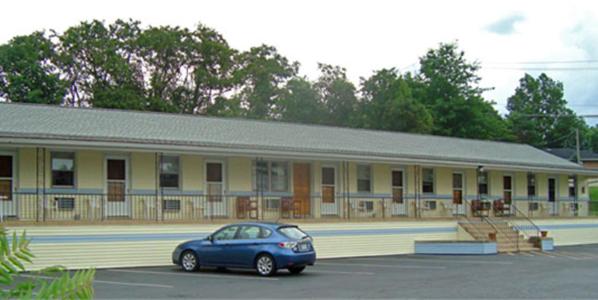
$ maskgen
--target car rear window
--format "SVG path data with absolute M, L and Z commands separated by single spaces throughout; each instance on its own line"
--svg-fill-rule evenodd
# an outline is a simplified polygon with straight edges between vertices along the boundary
M 279 227 L 278 232 L 291 239 L 294 239 L 299 240 L 307 236 L 307 234 L 298 228 L 296 227 L 290 226 L 286 226 L 288 227 Z

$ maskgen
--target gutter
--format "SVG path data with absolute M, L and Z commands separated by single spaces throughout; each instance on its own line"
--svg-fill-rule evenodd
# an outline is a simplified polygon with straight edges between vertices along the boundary
M 147 140 L 113 141 L 107 138 L 101 140 L 83 137 L 79 140 L 55 136 L 41 137 L 27 137 L 21 136 L 6 136 L 0 137 L 0 145 L 32 147 L 42 146 L 54 148 L 93 149 L 148 152 L 159 152 L 170 153 L 220 155 L 226 154 L 252 158 L 258 156 L 274 158 L 291 158 L 321 160 L 348 160 L 354 162 L 373 162 L 393 164 L 418 164 L 424 166 L 438 166 L 476 168 L 481 165 L 489 169 L 511 171 L 526 171 L 535 170 L 549 173 L 591 175 L 598 176 L 598 170 L 590 170 L 579 167 L 568 168 L 563 166 L 527 164 L 519 162 L 500 162 L 489 160 L 467 160 L 440 158 L 420 156 L 399 156 L 376 153 L 357 153 L 350 151 L 342 151 L 334 152 L 318 150 L 313 150 L 298 151 L 292 148 L 276 147 L 261 147 L 254 145 L 218 145 L 187 143 L 178 144 L 171 141 L 158 141 L 154 143 L 148 143 Z

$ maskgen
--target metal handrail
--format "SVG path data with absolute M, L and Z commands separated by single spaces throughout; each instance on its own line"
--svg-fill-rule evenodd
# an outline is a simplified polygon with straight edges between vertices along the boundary
M 497 240 L 498 238 L 498 234 L 499 230 L 505 237 L 511 241 L 512 241 L 510 237 L 497 227 L 492 220 L 493 219 L 486 217 L 488 218 L 481 218 L 484 220 L 493 227 L 496 232 L 497 236 Z M 515 242 L 516 244 L 516 245 L 518 252 L 520 248 L 519 245 L 519 238 L 517 238 Z M 507 222 L 506 224 L 508 224 Z
M 472 221 L 468 216 L 468 214 L 469 208 L 468 210 L 469 205 L 466 200 L 461 201 L 465 204 L 465 214 L 460 217 L 463 217 L 467 223 L 468 224 L 476 230 L 479 235 L 480 236 L 484 237 L 484 241 L 490 240 L 489 239 L 489 238 L 484 236 L 484 234 L 476 227 Z
M 540 236 L 541 229 L 534 222 L 514 204 L 511 205 L 515 208 L 516 214 L 516 216 L 518 212 L 521 216 L 523 216 L 526 221 L 534 228 L 536 233 L 535 236 Z M 527 235 L 525 229 L 523 229 L 520 225 L 515 222 L 511 222 L 511 225 L 515 227 L 519 231 L 523 233 L 525 235 Z M 529 238 L 533 236 L 527 236 Z

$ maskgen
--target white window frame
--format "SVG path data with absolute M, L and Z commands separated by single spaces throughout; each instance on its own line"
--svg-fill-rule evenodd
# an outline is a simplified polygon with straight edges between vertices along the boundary
M 453 171 L 451 174 L 451 203 L 454 203 L 454 191 L 456 190 L 460 190 L 461 192 L 461 204 L 462 204 L 466 201 L 465 196 L 465 190 L 466 190 L 465 186 L 466 180 L 465 176 L 465 172 L 461 171 Z M 461 175 L 461 185 L 460 189 L 456 189 L 454 186 L 453 182 L 454 178 L 453 175 L 456 174 Z
M 50 161 L 49 165 L 50 171 L 50 184 L 51 188 L 62 189 L 76 189 L 77 187 L 77 172 L 78 168 L 77 159 L 77 153 L 76 151 L 64 150 L 51 150 L 50 153 Z M 52 167 L 54 155 L 59 153 L 69 153 L 73 154 L 73 184 L 71 185 L 54 185 L 53 171 L 53 165 Z
M 337 199 L 336 198 L 336 194 L 338 190 L 338 182 L 337 177 L 338 179 L 337 172 L 337 167 L 334 165 L 324 164 L 320 166 L 320 193 L 322 200 L 321 198 L 322 203 L 327 204 L 331 204 L 336 203 Z M 323 179 L 323 169 L 325 168 L 332 168 L 334 173 L 334 184 L 332 185 L 328 184 L 324 184 L 322 183 Z M 334 189 L 333 198 L 334 196 L 334 202 L 324 202 L 323 187 L 330 187 L 331 185 Z
M 358 193 L 369 194 L 373 193 L 373 169 L 371 165 L 367 164 L 357 164 L 356 167 L 356 185 L 357 191 Z M 360 191 L 359 188 L 359 168 L 361 167 L 365 167 L 369 168 L 369 190 L 367 191 Z
M 16 163 L 16 154 L 12 152 L 6 152 L 0 151 L 0 155 L 3 156 L 11 156 L 12 172 L 11 177 L 0 177 L 0 180 L 10 180 L 11 182 L 11 191 L 12 199 L 0 199 L 0 201 L 14 201 L 16 189 L 17 184 L 16 181 L 18 177 L 16 174 L 18 170 L 16 168 L 17 164 Z
M 226 193 L 226 181 L 227 183 L 226 176 L 227 172 L 226 171 L 226 165 L 224 160 L 210 159 L 204 161 L 204 180 L 205 194 L 208 195 L 208 184 L 213 183 L 217 183 L 208 181 L 208 171 L 207 167 L 209 163 L 218 163 L 221 165 L 222 179 L 221 183 L 222 185 L 222 191 L 220 196 L 224 197 Z
M 431 167 L 422 167 L 421 170 L 421 190 L 423 195 L 435 195 L 437 191 L 436 182 L 436 172 L 435 168 Z M 424 170 L 426 170 L 427 169 L 432 170 L 432 192 L 425 192 L 423 191 L 424 187 Z
M 491 184 L 490 186 L 491 178 L 491 174 L 489 170 L 484 170 L 483 172 L 477 171 L 477 186 L 476 184 L 478 195 L 480 195 L 482 197 L 489 197 L 491 194 Z M 485 173 L 486 175 L 486 193 L 484 194 L 483 195 L 480 191 L 480 179 L 482 178 L 481 174 L 482 174 Z
M 526 173 L 526 194 L 528 198 L 532 198 L 534 199 L 538 197 L 538 178 L 536 173 Z M 532 195 L 530 195 L 529 190 L 530 187 L 529 180 L 530 175 L 533 176 L 534 180 L 534 194 Z
M 506 201 L 506 199 L 504 199 L 504 193 L 507 191 L 509 191 L 511 194 L 511 205 L 514 204 L 514 200 L 515 182 L 515 178 L 514 174 L 508 173 L 503 173 L 502 176 L 502 197 L 503 201 Z M 511 189 L 508 190 L 506 189 L 504 185 L 504 177 L 510 177 L 511 179 Z
M 406 190 L 407 186 L 406 183 L 406 173 L 405 168 L 391 168 L 391 173 L 390 180 L 392 203 L 399 204 L 405 204 L 406 200 Z M 394 186 L 393 182 L 392 173 L 396 171 L 402 172 L 402 178 L 401 182 L 402 186 L 400 187 L 402 191 L 401 195 L 402 197 L 402 203 L 394 202 L 394 190 L 396 186 Z
M 271 193 L 291 193 L 292 165 L 289 161 L 279 160 L 259 160 L 261 161 L 254 160 L 252 163 L 252 189 L 254 192 L 258 190 L 257 177 L 257 166 L 258 162 L 266 163 L 267 167 L 267 174 L 268 172 L 266 188 L 260 192 Z M 281 163 L 286 165 L 287 172 L 286 185 L 286 190 L 280 190 L 274 191 L 272 188 L 272 163 Z
M 159 160 L 158 177 L 158 181 L 159 187 L 160 189 L 171 190 L 175 191 L 182 190 L 182 158 L 180 155 L 168 154 L 162 154 Z M 178 161 L 178 167 L 177 176 L 178 174 L 177 183 L 177 187 L 163 187 L 161 178 L 162 172 L 162 166 L 163 158 L 166 157 L 176 157 Z

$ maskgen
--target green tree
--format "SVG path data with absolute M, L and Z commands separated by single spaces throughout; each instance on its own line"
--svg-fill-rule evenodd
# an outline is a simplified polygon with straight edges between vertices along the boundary
M 242 85 L 241 91 L 235 96 L 238 100 L 244 111 L 244 116 L 257 119 L 269 119 L 273 118 L 275 105 L 278 100 L 284 94 L 284 87 L 288 81 L 297 74 L 299 66 L 297 62 L 291 62 L 285 57 L 278 53 L 276 49 L 271 46 L 263 45 L 258 47 L 254 47 L 249 50 L 237 56 L 239 67 L 234 77 L 241 79 Z
M 442 44 L 436 49 L 429 50 L 420 60 L 421 69 L 417 79 L 419 85 L 415 92 L 416 98 L 425 103 L 432 114 L 434 121 L 433 133 L 440 135 L 459 137 L 500 140 L 510 139 L 508 128 L 496 110 L 492 107 L 493 103 L 485 100 L 481 94 L 487 89 L 479 87 L 480 78 L 477 74 L 480 67 L 477 62 L 468 62 L 465 58 L 465 53 L 458 49 L 457 43 Z
M 91 105 L 95 107 L 101 107 L 124 108 L 140 110 L 146 109 L 148 104 L 145 100 L 143 86 L 143 71 L 137 63 L 134 51 L 134 44 L 140 32 L 139 22 L 133 21 L 126 22 L 121 20 L 107 26 L 103 22 L 95 20 L 91 22 L 83 22 L 76 26 L 70 27 L 61 35 L 56 34 L 59 40 L 60 66 L 69 84 L 69 93 L 66 99 L 69 104 L 74 106 Z
M 151 27 L 141 32 L 137 40 L 138 54 L 148 85 L 146 93 L 148 98 L 153 102 L 163 101 L 172 106 L 175 111 L 182 113 L 194 113 L 217 112 L 216 108 L 207 109 L 212 105 L 225 100 L 224 95 L 238 85 L 240 79 L 233 77 L 237 66 L 234 58 L 237 52 L 230 47 L 222 36 L 212 29 L 199 24 L 194 31 L 176 27 Z
M 356 127 L 357 119 L 356 112 L 358 104 L 355 87 L 347 78 L 345 69 L 339 66 L 335 66 L 326 64 L 317 64 L 321 74 L 314 86 L 319 93 L 326 109 L 326 115 L 324 121 L 325 124 L 351 127 Z
M 275 115 L 277 119 L 290 122 L 317 124 L 322 123 L 324 119 L 325 109 L 319 94 L 311 82 L 304 78 L 297 77 L 292 79 L 287 83 L 283 93 L 280 98 L 276 103 L 275 108 Z
M 588 128 L 584 120 L 576 116 L 574 112 L 566 106 L 567 102 L 564 98 L 563 84 L 542 73 L 537 79 L 526 73 L 520 80 L 519 85 L 512 96 L 508 98 L 507 108 L 508 112 L 507 119 L 518 141 L 542 148 L 549 147 L 549 148 L 570 147 L 575 146 L 575 130 L 580 128 L 582 136 Z
M 60 73 L 55 64 L 56 56 L 55 47 L 51 40 L 45 36 L 44 32 L 36 32 L 29 35 L 16 37 L 11 40 L 6 44 L 0 46 L 0 98 L 4 98 L 12 102 L 42 103 L 49 104 L 61 104 L 66 91 L 66 84 L 60 77 Z
M 71 276 L 69 272 L 60 267 L 53 267 L 44 269 L 37 274 L 29 274 L 26 280 L 15 281 L 15 277 L 24 272 L 26 263 L 31 263 L 34 256 L 29 247 L 30 240 L 28 240 L 24 231 L 19 239 L 14 231 L 10 239 L 5 229 L 0 227 L 0 283 L 6 287 L 0 290 L 0 297 L 5 298 L 34 299 L 93 299 L 93 282 L 96 271 L 92 269 L 75 271 Z
M 379 70 L 366 80 L 362 80 L 361 87 L 362 99 L 361 97 L 360 114 L 361 118 L 360 127 L 396 131 L 420 133 L 427 133 L 431 132 L 433 123 L 431 115 L 423 104 L 413 98 L 411 85 L 410 87 L 411 77 L 410 73 L 405 75 L 406 79 L 401 75 L 400 76 L 395 68 Z

